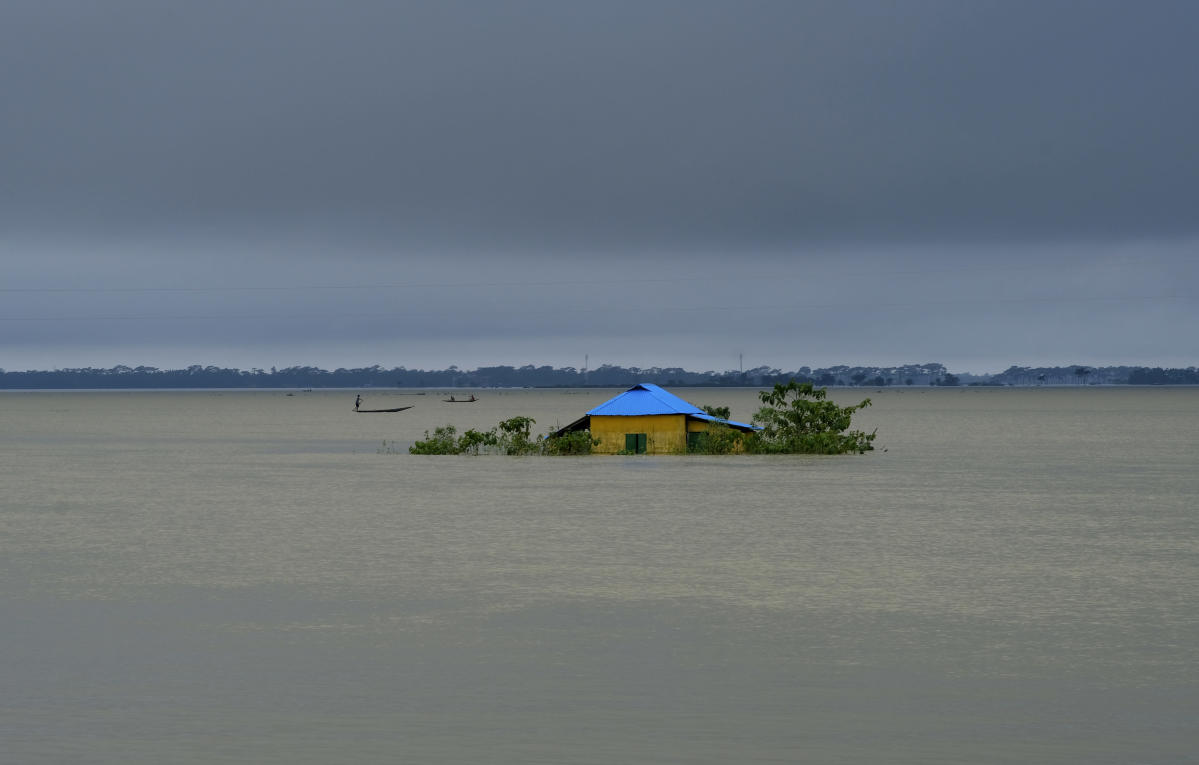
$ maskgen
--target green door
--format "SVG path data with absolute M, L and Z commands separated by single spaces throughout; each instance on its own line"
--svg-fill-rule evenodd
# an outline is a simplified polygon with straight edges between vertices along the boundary
M 636 434 L 626 434 L 625 451 L 632 453 L 639 454 L 647 453 L 647 435 L 644 433 L 638 433 Z

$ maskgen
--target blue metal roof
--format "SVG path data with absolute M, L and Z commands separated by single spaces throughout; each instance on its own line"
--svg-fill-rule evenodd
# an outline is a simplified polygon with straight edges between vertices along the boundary
M 588 415 L 609 416 L 636 416 L 673 414 L 706 415 L 701 409 L 651 383 L 641 383 L 587 412 Z
M 605 416 L 634 416 L 684 414 L 691 418 L 711 422 L 724 423 L 736 429 L 746 431 L 763 429 L 758 426 L 719 418 L 708 414 L 701 409 L 651 383 L 641 383 L 592 409 L 582 418 L 561 431 L 565 432 L 575 426 L 588 427 L 582 423 L 592 415 Z

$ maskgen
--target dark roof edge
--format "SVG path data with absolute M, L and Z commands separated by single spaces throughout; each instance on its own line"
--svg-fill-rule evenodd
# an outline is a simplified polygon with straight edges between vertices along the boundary
M 709 422 L 722 423 L 736 430 L 747 432 L 762 430 L 763 427 L 720 418 L 707 414 L 688 414 L 688 418 Z
M 584 416 L 553 432 L 548 435 L 549 438 L 558 437 L 570 432 L 589 429 L 590 425 L 590 415 L 584 415 Z

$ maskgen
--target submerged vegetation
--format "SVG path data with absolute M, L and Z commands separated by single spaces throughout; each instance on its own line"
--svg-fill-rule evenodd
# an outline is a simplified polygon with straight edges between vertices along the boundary
M 409 449 L 409 453 L 421 455 L 477 455 L 481 454 L 566 456 L 590 454 L 595 443 L 589 431 L 577 431 L 558 436 L 531 437 L 531 429 L 535 421 L 532 417 L 518 416 L 503 421 L 487 431 L 468 429 L 459 436 L 455 427 L 451 425 L 436 428 L 431 436 L 427 430 L 422 440 L 417 440 Z
M 872 450 L 876 433 L 850 429 L 853 413 L 872 404 L 868 398 L 855 405 L 842 407 L 827 399 L 827 391 L 808 382 L 799 382 L 793 379 L 784 384 L 776 383 L 771 390 L 758 393 L 763 405 L 753 417 L 753 422 L 762 429 L 745 434 L 721 422 L 712 422 L 688 444 L 688 452 L 698 454 L 831 454 L 864 453 Z M 731 413 L 727 407 L 702 406 L 708 414 L 726 420 Z
M 872 450 L 876 432 L 866 433 L 859 430 L 850 430 L 852 417 L 855 412 L 872 404 L 868 397 L 856 405 L 842 407 L 827 399 L 827 390 L 815 388 L 811 383 L 792 380 L 785 384 L 775 384 L 773 389 L 759 394 L 764 406 L 754 415 L 754 422 L 762 426 L 762 430 L 745 436 L 744 445 L 746 452 L 768 454 L 830 454 L 863 453 Z
M 424 440 L 418 440 L 408 451 L 413 454 L 456 454 L 461 453 L 462 449 L 456 436 L 457 432 L 456 428 L 451 425 L 436 427 L 432 437 L 426 430 Z
M 692 434 L 694 438 L 688 441 L 687 452 L 693 454 L 717 455 L 732 454 L 740 451 L 744 451 L 743 442 L 747 435 L 722 422 L 710 422 L 705 431 Z

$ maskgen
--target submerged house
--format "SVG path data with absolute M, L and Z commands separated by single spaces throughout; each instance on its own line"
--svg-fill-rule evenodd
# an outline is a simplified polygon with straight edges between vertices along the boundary
M 631 453 L 668 454 L 685 452 L 700 439 L 710 423 L 718 422 L 740 431 L 747 432 L 760 429 L 753 425 L 717 418 L 684 400 L 651 383 L 641 383 L 592 409 L 579 419 L 559 430 L 554 435 L 589 429 L 593 438 L 599 441 L 592 452 L 603 454 L 614 454 L 624 451 Z

